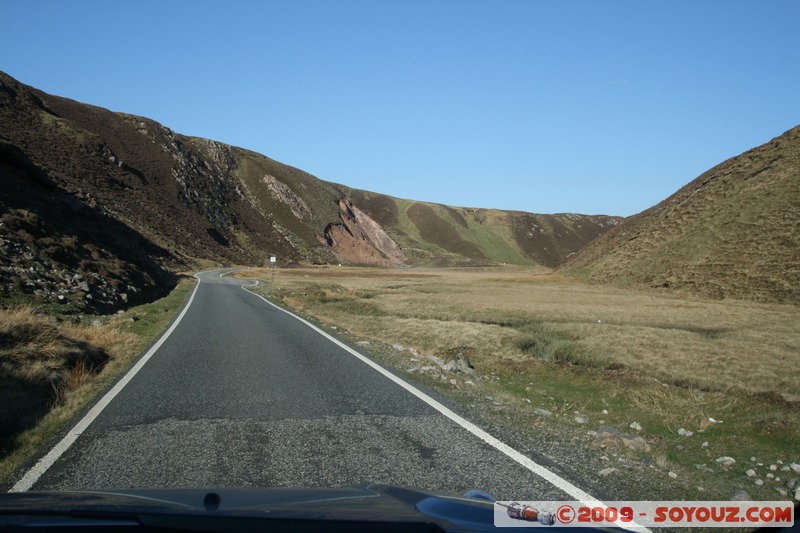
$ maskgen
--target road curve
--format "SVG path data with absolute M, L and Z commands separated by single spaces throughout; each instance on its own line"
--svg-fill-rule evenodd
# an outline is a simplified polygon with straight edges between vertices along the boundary
M 31 490 L 57 490 L 171 487 L 337 487 L 372 482 L 409 486 L 436 491 L 457 492 L 479 487 L 500 499 L 567 500 L 576 498 L 512 460 L 509 456 L 390 379 L 301 321 L 242 287 L 254 282 L 229 278 L 226 270 L 200 273 L 193 299 L 175 328 L 134 376 L 32 485 Z

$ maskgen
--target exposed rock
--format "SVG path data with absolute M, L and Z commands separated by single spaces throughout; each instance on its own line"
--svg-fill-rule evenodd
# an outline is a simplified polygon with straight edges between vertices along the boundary
M 313 213 L 304 200 L 292 191 L 291 188 L 271 175 L 267 174 L 261 180 L 272 194 L 276 198 L 288 207 L 293 215 L 299 219 L 304 220 L 309 220 L 314 218 Z
M 607 426 L 600 426 L 595 437 L 594 444 L 603 447 L 623 447 L 638 453 L 644 453 L 650 451 L 650 447 L 643 438 L 622 433 L 615 429 Z
M 352 264 L 367 264 L 391 266 L 398 266 L 404 264 L 405 256 L 401 248 L 385 231 L 381 226 L 357 207 L 349 199 L 341 198 L 339 202 L 341 224 L 329 224 L 325 231 L 323 236 L 319 237 L 320 242 L 327 245 L 340 262 Z
M 461 353 L 457 359 L 453 359 L 442 365 L 442 370 L 445 371 L 450 372 L 454 371 L 468 374 L 474 376 L 478 375 L 472 366 L 468 358 Z

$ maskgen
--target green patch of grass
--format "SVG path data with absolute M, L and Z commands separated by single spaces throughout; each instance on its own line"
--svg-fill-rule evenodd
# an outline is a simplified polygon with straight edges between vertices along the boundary
M 335 301 L 329 301 L 323 304 L 326 311 L 332 311 L 338 313 L 344 313 L 349 315 L 362 317 L 365 316 L 371 316 L 375 317 L 386 316 L 386 313 L 380 309 L 377 305 L 357 300 L 337 300 Z
M 547 361 L 570 362 L 576 362 L 583 360 L 575 338 L 571 338 L 552 329 L 547 328 L 540 324 L 531 323 L 524 326 L 515 328 L 526 335 L 515 342 L 516 347 L 525 355 Z

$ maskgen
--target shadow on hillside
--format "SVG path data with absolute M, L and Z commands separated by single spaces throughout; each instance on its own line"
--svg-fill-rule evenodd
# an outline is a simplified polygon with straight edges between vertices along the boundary
M 45 304 L 60 303 L 68 311 L 104 314 L 157 299 L 166 295 L 177 285 L 178 277 L 164 267 L 177 265 L 181 262 L 167 250 L 156 244 L 136 230 L 116 219 L 94 202 L 91 191 L 77 191 L 73 194 L 60 188 L 16 146 L 0 141 L 0 253 L 0 272 L 4 278 L 0 287 L 0 298 L 19 298 Z

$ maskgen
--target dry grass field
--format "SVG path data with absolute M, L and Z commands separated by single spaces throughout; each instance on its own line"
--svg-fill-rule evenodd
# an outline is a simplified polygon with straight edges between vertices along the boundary
M 324 268 L 280 270 L 275 286 L 281 299 L 291 307 L 305 311 L 360 336 L 415 348 L 420 353 L 433 355 L 464 344 L 475 348 L 479 356 L 473 362 L 478 370 L 491 371 L 500 359 L 512 361 L 553 360 L 611 369 L 628 368 L 660 381 L 709 391 L 774 392 L 791 401 L 800 401 L 800 372 L 791 370 L 800 368 L 800 310 L 797 306 L 681 297 L 663 293 L 586 285 L 566 278 L 533 271 L 490 269 L 392 270 L 328 267 Z

